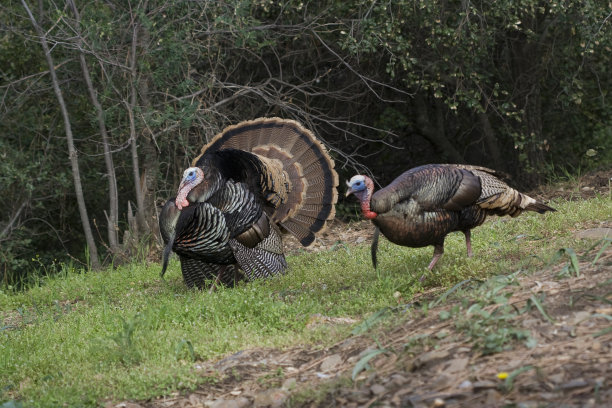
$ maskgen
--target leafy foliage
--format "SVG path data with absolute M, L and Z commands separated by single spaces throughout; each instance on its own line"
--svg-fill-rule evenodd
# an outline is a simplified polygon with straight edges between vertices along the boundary
M 66 96 L 86 193 L 86 204 L 100 244 L 104 247 L 109 188 L 96 112 L 89 99 L 78 56 L 85 55 L 94 88 L 102 106 L 117 175 L 120 236 L 130 236 L 128 201 L 134 208 L 136 178 L 143 182 L 148 230 L 140 231 L 145 253 L 154 244 L 156 207 L 174 194 L 181 173 L 205 142 L 226 125 L 263 115 L 299 119 L 327 142 L 336 158 L 342 179 L 356 171 L 371 171 L 383 185 L 409 167 L 428 162 L 460 161 L 486 165 L 510 172 L 523 185 L 543 181 L 547 171 L 576 173 L 612 163 L 612 113 L 606 99 L 611 88 L 612 45 L 610 9 L 603 2 L 571 0 L 546 4 L 532 0 L 485 2 L 402 0 L 392 2 L 229 0 L 210 2 L 177 2 L 151 1 L 136 5 L 102 2 L 79 3 L 80 25 L 68 8 L 43 0 L 35 16 L 48 35 L 62 91 Z M 8 226 L 0 251 L 0 271 L 4 284 L 13 284 L 37 273 L 36 254 L 46 260 L 85 262 L 81 228 L 70 175 L 61 114 L 54 98 L 41 46 L 20 2 L 10 1 L 0 7 L 0 52 L 6 57 L 0 61 L 1 123 L 2 173 L 0 177 L 1 203 L 6 210 L 0 217 L 0 232 Z M 130 259 L 129 242 L 123 242 L 127 254 L 104 253 L 106 264 Z M 352 213 L 345 203 L 340 203 L 342 215 Z M 133 162 L 132 142 L 139 162 Z

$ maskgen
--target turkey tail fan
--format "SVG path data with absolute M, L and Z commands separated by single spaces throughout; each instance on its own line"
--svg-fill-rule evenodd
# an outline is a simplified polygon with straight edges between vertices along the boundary
M 546 212 L 549 211 L 554 212 L 557 210 L 543 203 L 539 202 L 535 202 L 530 204 L 525 207 L 525 210 L 533 211 L 537 212 L 541 214 Z
M 481 196 L 478 202 L 479 206 L 494 214 L 502 216 L 507 215 L 515 217 L 526 211 L 535 211 L 539 213 L 544 213 L 548 211 L 556 211 L 555 209 L 531 197 L 512 188 L 502 181 L 489 173 L 478 170 L 471 171 L 480 178 L 482 190 Z
M 275 118 L 259 118 L 249 121 L 245 121 L 225 129 L 202 148 L 201 155 L 193 160 L 194 165 L 203 154 L 225 149 L 237 149 L 255 153 L 266 168 L 266 174 L 262 176 L 262 183 L 268 186 L 271 191 L 284 190 L 269 199 L 275 208 L 270 214 L 272 220 L 294 235 L 306 247 L 314 241 L 314 234 L 324 229 L 327 222 L 335 217 L 335 205 L 337 198 L 338 175 L 334 169 L 334 162 L 321 142 L 315 137 L 313 133 L 294 120 Z
M 377 267 L 377 253 L 379 238 L 380 233 L 380 229 L 376 226 L 371 246 L 371 253 L 372 263 L 375 270 Z

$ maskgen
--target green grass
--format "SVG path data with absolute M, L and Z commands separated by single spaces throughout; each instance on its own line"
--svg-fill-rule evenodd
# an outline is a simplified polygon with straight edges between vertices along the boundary
M 466 258 L 463 234 L 455 233 L 448 236 L 444 255 L 433 272 L 425 270 L 433 252 L 432 247 L 417 249 L 398 247 L 383 239 L 379 248 L 379 269 L 375 272 L 370 265 L 369 245 L 338 245 L 332 251 L 288 257 L 290 268 L 288 275 L 265 281 L 259 281 L 213 292 L 190 290 L 183 286 L 178 263 L 173 257 L 165 282 L 159 279 L 160 264 L 134 264 L 96 273 L 78 273 L 73 270 L 44 281 L 24 292 L 0 291 L 0 401 L 18 400 L 29 406 L 56 406 L 61 404 L 95 406 L 107 400 L 146 399 L 217 380 L 199 373 L 196 362 L 217 358 L 243 349 L 255 347 L 285 347 L 304 344 L 326 345 L 350 335 L 352 326 L 306 326 L 312 315 L 318 313 L 326 316 L 362 318 L 385 307 L 397 305 L 396 291 L 405 303 L 425 289 L 438 286 L 441 292 L 467 278 L 483 278 L 546 266 L 560 248 L 584 249 L 593 243 L 574 239 L 573 231 L 594 226 L 600 221 L 612 219 L 612 200 L 607 196 L 586 201 L 551 203 L 559 212 L 543 215 L 525 214 L 516 219 L 494 218 L 473 231 L 474 258 Z M 425 271 L 426 278 L 421 284 L 418 279 Z

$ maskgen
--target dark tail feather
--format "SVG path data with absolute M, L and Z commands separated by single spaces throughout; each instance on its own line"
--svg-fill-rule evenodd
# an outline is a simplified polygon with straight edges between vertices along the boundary
M 545 204 L 540 202 L 536 202 L 525 207 L 525 210 L 534 211 L 535 211 L 541 214 L 551 210 L 553 212 L 557 210 Z
M 372 263 L 375 270 L 377 267 L 377 253 L 378 243 L 380 231 L 378 227 L 376 227 L 375 230 L 371 246 L 371 251 Z
M 164 248 L 163 253 L 162 266 L 162 270 L 160 276 L 162 279 L 166 271 L 170 257 L 172 252 L 172 248 L 175 240 L 175 233 L 173 232 Z

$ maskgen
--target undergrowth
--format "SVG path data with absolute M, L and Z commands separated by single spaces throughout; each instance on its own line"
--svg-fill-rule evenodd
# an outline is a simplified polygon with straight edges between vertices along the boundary
M 572 248 L 577 252 L 587 248 L 589 241 L 577 241 L 573 232 L 610 220 L 612 205 L 608 196 L 585 201 L 550 203 L 559 211 L 543 215 L 525 214 L 516 219 L 494 218 L 472 232 L 474 257 L 466 258 L 463 234 L 450 234 L 446 240 L 445 253 L 432 273 L 426 269 L 433 252 L 432 247 L 417 249 L 399 247 L 381 239 L 378 270 L 372 269 L 368 245 L 342 244 L 327 251 L 288 256 L 289 272 L 281 277 L 216 290 L 212 292 L 187 289 L 183 284 L 177 260 L 173 257 L 165 280 L 159 279 L 160 265 L 137 263 L 97 273 L 68 270 L 58 276 L 44 279 L 22 292 L 0 291 L 0 401 L 19 401 L 28 406 L 95 406 L 105 401 L 142 400 L 192 388 L 217 379 L 201 374 L 197 361 L 214 360 L 243 349 L 259 347 L 285 347 L 308 344 L 324 347 L 352 334 L 375 327 L 377 312 L 401 307 L 424 290 L 436 288 L 442 293 L 467 280 L 485 280 L 498 275 L 497 286 L 482 286 L 476 301 L 463 308 L 451 309 L 439 318 L 451 319 L 484 353 L 493 353 L 510 344 L 506 339 L 529 343 L 529 336 L 506 325 L 516 311 L 505 303 L 506 296 L 497 288 L 510 286 L 517 271 L 528 273 L 544 266 L 556 256 L 556 262 L 572 262 L 569 250 L 559 254 L 559 248 Z M 309 326 L 310 318 L 317 315 L 366 319 L 355 325 Z M 479 316 L 481 328 L 469 323 L 469 316 Z M 492 315 L 485 306 L 498 303 L 498 312 Z M 490 338 L 491 327 L 496 328 L 497 338 Z M 537 298 L 530 306 L 537 307 Z M 568 267 L 568 273 L 577 273 Z

